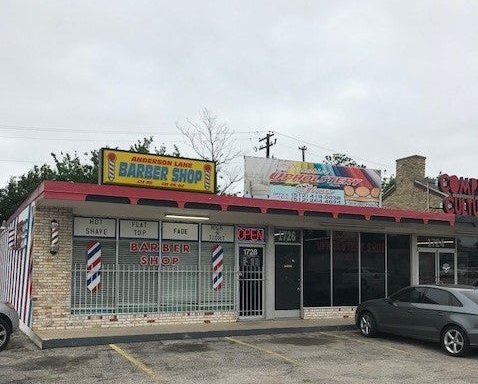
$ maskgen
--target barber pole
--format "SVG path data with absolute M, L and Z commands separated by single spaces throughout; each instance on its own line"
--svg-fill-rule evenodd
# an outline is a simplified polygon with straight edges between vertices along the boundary
M 212 260 L 213 268 L 212 281 L 214 290 L 218 291 L 222 288 L 223 278 L 223 271 L 224 253 L 223 248 L 219 245 L 212 248 Z
M 15 236 L 16 238 L 15 229 L 15 223 L 13 222 L 11 223 L 10 224 L 8 230 L 8 247 L 9 249 L 13 249 L 15 244 Z
M 210 164 L 205 164 L 204 167 L 204 176 L 205 174 L 204 180 L 204 184 L 205 190 L 209 190 L 210 189 L 211 169 L 212 168 Z
M 95 241 L 88 241 L 87 260 L 87 274 L 86 272 L 87 288 L 92 292 L 94 292 L 100 288 L 101 278 L 101 246 L 99 242 Z
M 115 177 L 115 171 L 116 155 L 113 153 L 109 153 L 108 158 L 108 179 L 111 181 L 113 181 Z
M 51 242 L 50 253 L 55 255 L 58 251 L 59 247 L 59 226 L 57 221 L 52 219 L 51 224 Z

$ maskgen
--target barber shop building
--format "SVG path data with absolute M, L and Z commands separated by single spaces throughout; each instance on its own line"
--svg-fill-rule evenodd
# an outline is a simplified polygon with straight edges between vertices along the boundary
M 12 301 L 20 315 L 23 329 L 27 333 L 35 330 L 148 325 L 225 322 L 283 318 L 316 319 L 352 316 L 355 308 L 362 301 L 386 296 L 407 285 L 421 283 L 474 283 L 478 278 L 478 230 L 475 210 L 467 207 L 477 199 L 476 181 L 442 174 L 432 196 L 443 203 L 441 210 L 419 209 L 415 207 L 383 208 L 380 171 L 273 159 L 246 157 L 244 197 L 216 195 L 216 165 L 212 162 L 103 149 L 99 184 L 91 184 L 45 181 L 27 198 L 12 217 L 2 225 L 0 249 L 0 300 Z M 424 190 L 412 180 L 410 184 Z

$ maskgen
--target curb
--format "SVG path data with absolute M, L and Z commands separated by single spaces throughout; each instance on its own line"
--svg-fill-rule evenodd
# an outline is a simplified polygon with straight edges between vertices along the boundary
M 154 341 L 181 340 L 207 338 L 219 338 L 229 336 L 241 336 L 264 335 L 316 332 L 345 331 L 355 329 L 355 325 L 352 324 L 348 325 L 337 325 L 325 326 L 303 327 L 279 328 L 265 328 L 238 330 L 201 331 L 195 332 L 165 333 L 129 335 L 103 336 L 79 338 L 55 339 L 40 340 L 40 344 L 38 346 L 42 349 L 47 349 L 69 347 L 89 346 L 113 344 L 120 343 L 130 343 Z

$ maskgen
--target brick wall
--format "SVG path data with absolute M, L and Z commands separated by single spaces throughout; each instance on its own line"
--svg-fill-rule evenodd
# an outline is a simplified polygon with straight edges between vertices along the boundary
M 384 196 L 382 203 L 383 207 L 411 210 L 424 211 L 433 211 L 442 212 L 441 206 L 442 198 L 432 193 L 427 194 L 426 188 L 417 186 L 414 180 L 421 180 L 425 178 L 425 163 L 426 157 L 415 155 L 405 158 L 396 160 L 396 170 L 395 189 L 388 196 Z
M 237 312 L 231 311 L 222 311 L 214 312 L 209 312 L 166 313 L 144 314 L 93 315 L 85 316 L 70 316 L 64 325 L 60 325 L 54 328 L 65 329 L 79 328 L 100 327 L 144 326 L 183 324 L 218 323 L 236 322 L 238 317 Z
M 303 313 L 303 319 L 318 319 L 325 318 L 329 319 L 346 318 L 351 318 L 353 319 L 355 315 L 355 311 L 356 307 L 307 307 L 309 308 L 304 308 Z
M 33 330 L 51 327 L 66 321 L 69 317 L 70 311 L 71 267 L 72 243 L 72 214 L 71 209 L 43 207 L 35 207 L 34 216 L 33 241 L 33 269 L 32 276 Z M 57 220 L 59 225 L 59 252 L 55 255 L 50 254 L 50 224 L 53 219 Z

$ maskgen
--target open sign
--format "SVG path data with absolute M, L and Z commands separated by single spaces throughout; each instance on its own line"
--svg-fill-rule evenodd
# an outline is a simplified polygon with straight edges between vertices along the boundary
M 236 237 L 238 241 L 245 241 L 264 242 L 265 240 L 265 229 L 263 228 L 251 227 L 238 227 L 237 230 Z

